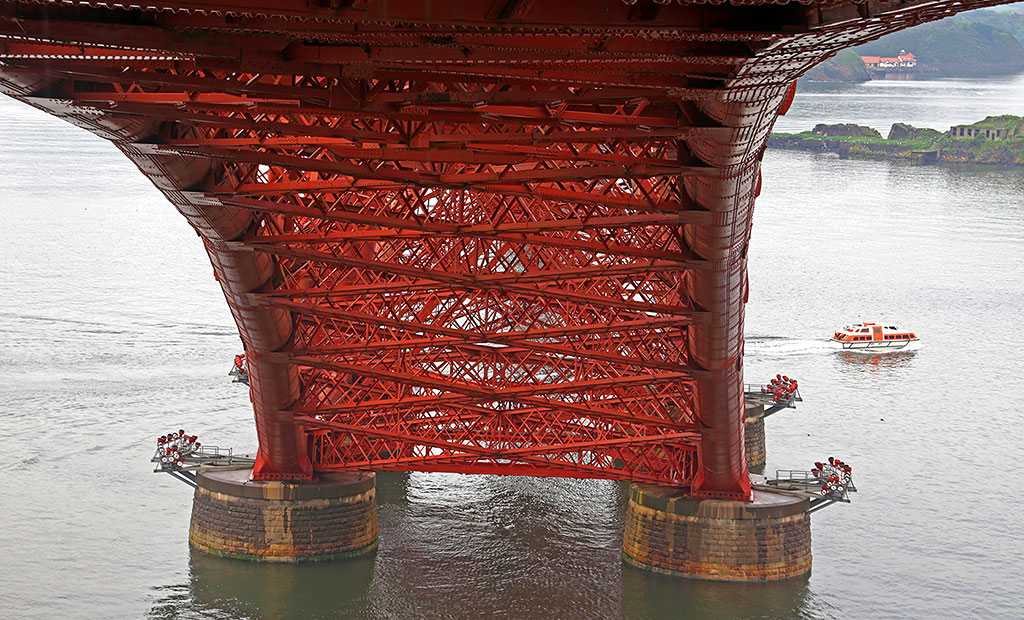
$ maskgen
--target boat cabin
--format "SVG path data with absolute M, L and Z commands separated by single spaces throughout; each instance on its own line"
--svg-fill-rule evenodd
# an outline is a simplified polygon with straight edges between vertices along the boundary
M 832 341 L 844 344 L 844 348 L 848 345 L 887 346 L 903 346 L 919 339 L 914 332 L 901 330 L 895 326 L 866 322 L 845 326 L 834 334 Z

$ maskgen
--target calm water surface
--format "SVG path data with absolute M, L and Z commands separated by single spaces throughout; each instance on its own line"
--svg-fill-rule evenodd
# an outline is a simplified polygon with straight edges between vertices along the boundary
M 209 557 L 188 549 L 189 488 L 149 470 L 154 436 L 181 427 L 199 433 L 205 442 L 251 449 L 256 443 L 246 391 L 225 375 L 240 342 L 197 236 L 145 179 L 109 144 L 6 98 L 0 104 L 0 379 L 0 618 L 539 618 L 768 618 L 1019 618 L 1024 597 L 1024 485 L 1019 474 L 1024 337 L 1018 324 L 1024 301 L 1024 172 L 1021 168 L 918 166 L 779 151 L 766 154 L 764 190 L 756 209 L 747 322 L 747 379 L 755 382 L 780 372 L 799 378 L 806 402 L 767 421 L 768 472 L 835 455 L 854 464 L 859 491 L 851 505 L 830 508 L 813 517 L 814 569 L 810 578 L 769 585 L 709 584 L 661 577 L 624 566 L 619 559 L 625 491 L 620 483 L 412 473 L 378 476 L 381 547 L 373 558 L 306 566 L 264 566 Z M 857 122 L 886 132 L 895 120 L 941 129 L 1000 113 L 1024 114 L 1023 77 L 979 82 L 964 80 L 805 86 L 779 130 L 800 131 L 820 122 Z M 880 319 L 916 330 L 924 339 L 920 350 L 877 357 L 831 352 L 825 340 L 837 325 L 856 319 Z

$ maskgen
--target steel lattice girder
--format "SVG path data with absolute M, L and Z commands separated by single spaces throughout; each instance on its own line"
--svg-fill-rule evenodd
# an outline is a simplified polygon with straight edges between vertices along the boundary
M 688 487 L 696 496 L 750 498 L 743 450 L 742 337 L 750 215 L 760 185 L 759 156 L 774 118 L 792 97 L 791 80 L 838 49 L 925 21 L 998 2 L 818 2 L 749 6 L 627 2 L 353 0 L 337 3 L 151 1 L 123 10 L 102 2 L 0 1 L 0 90 L 114 141 L 200 232 L 246 346 L 260 447 L 255 478 L 308 478 L 317 470 L 392 469 L 612 478 Z

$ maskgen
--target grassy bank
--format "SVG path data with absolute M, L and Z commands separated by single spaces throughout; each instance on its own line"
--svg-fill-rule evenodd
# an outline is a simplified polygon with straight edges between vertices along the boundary
M 969 138 L 957 138 L 952 135 L 952 130 L 945 132 L 902 124 L 894 124 L 887 139 L 871 128 L 853 125 L 818 125 L 814 130 L 793 134 L 782 133 L 772 134 L 767 145 L 772 148 L 838 153 L 841 157 L 861 157 L 918 161 L 942 161 L 954 163 L 969 163 L 1024 166 L 1024 118 L 1011 115 L 1001 115 L 987 118 L 969 126 L 978 129 L 1006 129 L 1010 137 L 1003 139 L 990 139 L 980 136 Z

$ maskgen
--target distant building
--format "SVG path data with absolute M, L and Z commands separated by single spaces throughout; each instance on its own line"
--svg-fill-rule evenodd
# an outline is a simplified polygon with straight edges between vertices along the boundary
M 1004 127 L 998 128 L 977 127 L 965 125 L 960 125 L 951 127 L 951 136 L 957 138 L 973 138 L 980 135 L 986 139 L 1006 139 L 1009 135 L 1009 129 Z
M 905 50 L 901 50 L 900 54 L 896 57 L 864 56 L 860 57 L 869 71 L 874 70 L 911 69 L 915 68 L 917 64 L 915 56 Z

